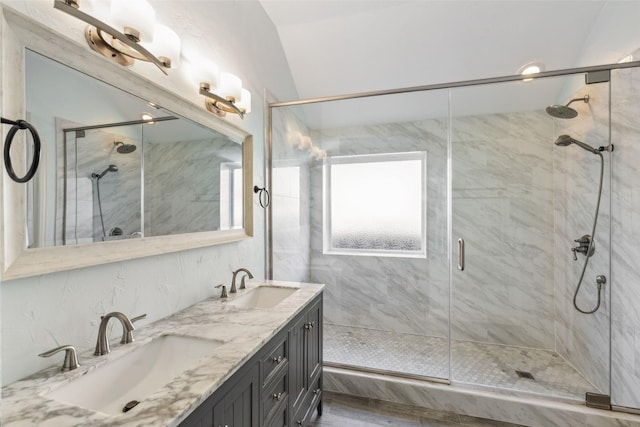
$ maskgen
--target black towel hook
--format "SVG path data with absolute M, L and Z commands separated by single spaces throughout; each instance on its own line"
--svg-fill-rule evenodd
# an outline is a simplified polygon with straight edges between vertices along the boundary
M 39 164 L 41 145 L 40 138 L 37 131 L 34 126 L 23 120 L 19 120 L 15 121 L 3 118 L 0 118 L 2 124 L 10 124 L 12 126 L 6 136 L 4 148 L 4 159 L 5 167 L 10 178 L 14 181 L 20 183 L 25 183 L 32 179 L 36 172 Z M 22 177 L 18 177 L 15 173 L 10 154 L 11 146 L 16 133 L 20 130 L 23 130 L 26 129 L 31 133 L 33 139 L 34 149 L 33 158 L 30 166 L 26 174 Z

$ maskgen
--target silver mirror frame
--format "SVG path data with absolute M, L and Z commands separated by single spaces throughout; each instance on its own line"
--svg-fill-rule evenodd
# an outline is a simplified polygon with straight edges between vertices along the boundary
M 243 229 L 194 233 L 46 248 L 27 249 L 27 186 L 11 181 L 4 170 L 0 173 L 0 195 L 2 202 L 0 213 L 1 240 L 0 245 L 1 280 L 8 280 L 86 267 L 197 248 L 239 241 L 253 237 L 253 203 L 252 196 L 253 174 L 253 137 L 241 129 L 213 115 L 136 74 L 95 54 L 84 46 L 57 33 L 2 4 L 0 11 L 2 20 L 0 25 L 2 60 L 0 67 L 1 109 L 3 117 L 25 118 L 25 49 L 32 50 L 141 98 L 158 104 L 193 121 L 227 135 L 234 140 L 243 142 Z M 11 151 L 16 159 L 25 157 L 21 142 Z M 3 125 L 2 134 L 3 141 L 9 129 Z

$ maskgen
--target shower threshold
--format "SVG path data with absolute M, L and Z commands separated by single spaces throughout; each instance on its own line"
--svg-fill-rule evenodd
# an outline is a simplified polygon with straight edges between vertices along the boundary
M 324 324 L 324 363 L 328 366 L 381 374 L 448 384 L 458 384 L 474 388 L 487 389 L 500 393 L 508 392 L 541 397 L 550 397 L 573 403 L 584 403 L 586 393 L 599 391 L 590 383 L 563 358 L 554 351 L 513 346 L 453 340 L 451 347 L 451 363 L 449 359 L 449 347 L 447 338 L 382 331 L 330 324 Z

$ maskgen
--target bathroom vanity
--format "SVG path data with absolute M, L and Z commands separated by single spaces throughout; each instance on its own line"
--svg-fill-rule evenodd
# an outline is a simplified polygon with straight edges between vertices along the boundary
M 294 426 L 303 426 L 307 424 L 315 409 L 320 415 L 322 411 L 322 297 L 318 296 L 311 302 L 289 323 L 265 345 L 210 397 L 195 410 L 180 426 L 185 427 L 216 426 L 263 426 L 267 427 Z
M 306 426 L 314 411 L 322 412 L 322 285 L 271 281 L 250 281 L 245 289 L 225 299 L 214 297 L 151 324 L 136 328 L 134 343 L 119 345 L 119 328 L 114 328 L 116 336 L 111 336 L 112 352 L 104 356 L 93 356 L 93 349 L 79 354 L 80 368 L 67 372 L 60 372 L 60 364 L 2 388 L 2 423 L 4 427 L 23 425 L 54 426 L 86 425 L 99 426 L 260 426 Z M 177 364 L 181 372 L 166 380 L 160 379 Z

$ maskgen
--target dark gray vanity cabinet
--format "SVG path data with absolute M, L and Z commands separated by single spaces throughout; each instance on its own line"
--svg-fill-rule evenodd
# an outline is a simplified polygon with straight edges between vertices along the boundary
M 290 411 L 292 415 L 290 425 L 294 427 L 307 425 L 315 409 L 317 409 L 320 416 L 322 411 L 322 300 L 320 299 L 311 304 L 302 316 L 298 317 L 293 323 L 289 333 L 291 363 L 290 368 Z
M 294 427 L 307 425 L 315 409 L 322 412 L 322 294 L 315 299 L 265 345 L 211 396 L 195 410 L 181 423 L 180 427 Z
M 259 367 L 256 362 L 248 366 L 246 365 L 192 413 L 180 426 L 197 427 L 253 427 L 259 425 L 259 409 L 257 403 L 259 399 Z
M 215 405 L 212 412 L 213 422 L 212 426 L 245 427 L 250 427 L 258 425 L 259 415 L 255 403 L 257 402 L 259 394 L 259 367 L 255 363 L 248 372 L 244 373 L 238 381 L 234 381 L 233 385 Z

